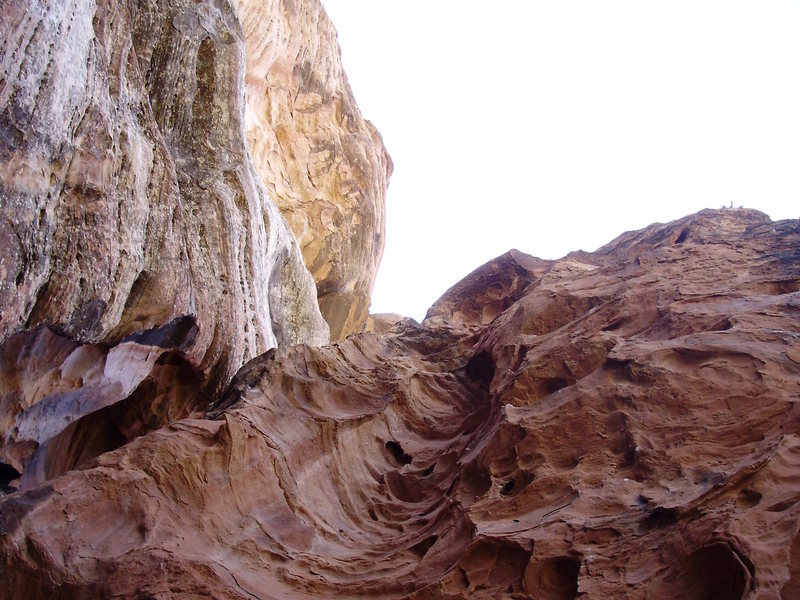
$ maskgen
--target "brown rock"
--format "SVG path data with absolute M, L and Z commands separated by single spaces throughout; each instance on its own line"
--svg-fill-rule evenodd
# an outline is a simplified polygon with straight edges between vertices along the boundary
M 376 128 L 362 117 L 343 70 L 334 28 L 318 0 L 233 0 L 242 22 L 247 48 L 246 95 L 246 135 L 257 170 L 298 239 L 305 263 L 315 279 L 321 311 L 330 326 L 332 340 L 340 339 L 362 328 L 367 318 L 371 294 L 384 245 L 385 193 L 393 165 Z
M 235 598 L 329 597 L 440 598 L 695 598 L 792 597 L 799 584 L 800 365 L 792 358 L 800 349 L 800 221 L 773 222 L 753 210 L 710 211 L 624 235 L 593 254 L 574 254 L 561 261 L 537 261 L 514 251 L 476 271 L 442 297 L 422 325 L 400 320 L 382 335 L 362 334 L 323 348 L 296 347 L 273 350 L 249 362 L 206 418 L 185 419 L 138 439 L 50 482 L 0 499 L 0 588 L 5 597 L 204 596 Z
M 365 332 L 378 333 L 385 333 L 396 324 L 407 319 L 408 318 L 396 313 L 374 313 L 369 315 L 365 324 L 364 329 Z
M 245 43 L 235 11 L 227 1 L 162 0 L 158 2 L 9 0 L 1 4 L 0 45 L 0 196 L 4 213 L 0 225 L 0 383 L 3 395 L 0 459 L 22 470 L 33 449 L 88 414 L 130 397 L 145 385 L 160 389 L 150 400 L 171 396 L 163 373 L 179 363 L 194 374 L 192 398 L 157 414 L 186 416 L 204 393 L 217 394 L 245 361 L 280 343 L 326 343 L 329 331 L 318 310 L 313 282 L 303 264 L 297 242 L 259 179 L 244 138 Z

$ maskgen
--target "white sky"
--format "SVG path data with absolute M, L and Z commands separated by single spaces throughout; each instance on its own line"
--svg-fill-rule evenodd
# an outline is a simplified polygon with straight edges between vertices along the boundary
M 322 0 L 339 33 L 344 65 L 362 114 L 380 130 L 396 166 L 387 195 L 387 244 L 373 295 L 371 312 L 396 312 L 422 320 L 427 308 L 451 285 L 483 263 L 513 247 L 541 258 L 557 258 L 574 249 L 593 250 L 625 231 L 731 203 L 762 210 L 776 220 L 800 216 L 800 1 L 616 0 L 500 1 L 440 0 Z

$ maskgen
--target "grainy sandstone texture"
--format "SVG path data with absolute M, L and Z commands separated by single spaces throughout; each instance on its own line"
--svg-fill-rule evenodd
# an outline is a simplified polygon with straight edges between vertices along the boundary
M 375 127 L 361 116 L 343 70 L 334 28 L 318 0 L 233 0 L 241 19 L 247 50 L 245 85 L 247 104 L 245 124 L 248 143 L 256 166 L 271 195 L 287 219 L 300 244 L 305 262 L 316 282 L 320 308 L 331 329 L 331 338 L 336 340 L 361 329 L 367 319 L 371 293 L 384 246 L 385 192 L 393 164 Z
M 329 329 L 319 313 L 313 280 L 304 266 L 298 244 L 261 181 L 247 149 L 245 137 L 245 41 L 234 7 L 226 0 L 3 0 L 0 4 L 0 200 L 0 357 L 0 460 L 21 473 L 46 442 L 82 418 L 127 399 L 142 411 L 182 417 L 220 391 L 245 361 L 280 343 L 326 343 Z M 180 373 L 187 390 L 179 404 L 157 407 L 175 388 L 166 372 Z M 100 448 L 114 447 L 135 433 L 131 428 Z
M 795 598 L 800 587 L 800 228 L 800 221 L 773 222 L 753 210 L 710 211 L 624 235 L 594 253 L 576 253 L 558 261 L 543 261 L 512 251 L 473 272 L 439 299 L 423 324 L 401 319 L 381 334 L 364 333 L 330 346 L 277 348 L 248 362 L 206 416 L 177 421 L 59 477 L 0 499 L 0 593 L 7 597 L 58 597 L 393 598 Z

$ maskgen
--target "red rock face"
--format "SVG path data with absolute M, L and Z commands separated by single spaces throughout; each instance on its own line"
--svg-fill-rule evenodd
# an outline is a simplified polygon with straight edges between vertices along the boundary
M 322 348 L 298 346 L 273 350 L 250 361 L 205 417 L 180 420 L 100 456 L 82 468 L 0 499 L 0 589 L 5 597 L 143 597 L 308 598 L 331 597 L 432 598 L 795 598 L 800 588 L 800 411 L 800 222 L 773 222 L 753 210 L 710 211 L 624 235 L 592 254 L 576 253 L 560 261 L 539 261 L 514 251 L 479 268 L 443 296 L 422 325 L 404 319 L 381 334 L 361 334 Z

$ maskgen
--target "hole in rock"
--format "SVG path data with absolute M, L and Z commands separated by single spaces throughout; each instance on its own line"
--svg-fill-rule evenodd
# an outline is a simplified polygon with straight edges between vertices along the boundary
M 432 535 L 411 547 L 410 550 L 417 556 L 421 558 L 425 556 L 429 549 L 434 545 L 438 538 L 438 535 Z
M 744 488 L 739 494 L 736 501 L 737 507 L 744 508 L 751 508 L 759 504 L 762 499 L 762 494 L 755 490 L 748 488 Z
M 514 370 L 519 369 L 522 365 L 527 355 L 529 349 L 526 345 L 521 345 L 518 349 Z
M 541 380 L 537 386 L 537 398 L 543 398 L 560 390 L 570 386 L 575 382 L 566 379 L 554 377 Z
M 639 368 L 634 359 L 621 359 L 610 357 L 606 359 L 603 369 L 619 380 L 622 381 L 639 382 L 643 377 L 643 370 Z
M 649 531 L 655 529 L 662 528 L 677 523 L 679 516 L 677 509 L 673 507 L 662 507 L 658 506 L 648 513 L 641 523 L 640 528 L 641 531 Z
M 730 330 L 733 326 L 733 324 L 729 318 L 723 318 L 713 324 L 709 329 L 709 331 L 725 331 Z
M 526 489 L 535 478 L 533 472 L 526 470 L 519 470 L 514 473 L 514 476 L 505 481 L 500 490 L 501 496 L 517 496 Z
M 702 471 L 696 475 L 694 483 L 714 487 L 718 487 L 724 484 L 727 480 L 727 475 L 724 473 L 716 471 Z
M 465 589 L 469 588 L 470 584 L 466 571 L 460 566 L 457 571 L 457 585 Z
M 488 492 L 492 485 L 492 481 L 487 472 L 474 463 L 470 463 L 463 468 L 454 483 L 459 491 L 463 494 L 468 501 L 482 496 Z
M 684 228 L 679 234 L 677 238 L 675 240 L 674 244 L 682 244 L 688 238 L 690 231 L 688 228 Z
M 647 591 L 647 598 L 680 598 L 686 600 L 741 600 L 750 587 L 752 576 L 752 564 L 733 550 L 729 543 L 719 542 L 701 548 L 683 559 L 669 571 L 666 576 L 649 587 Z
M 798 502 L 793 498 L 789 498 L 789 499 L 781 501 L 766 507 L 765 511 L 775 513 L 784 512 Z
M 618 318 L 602 328 L 602 331 L 612 332 L 621 329 L 626 322 L 626 319 L 622 318 Z
M 532 560 L 527 567 L 524 578 L 525 590 L 534 597 L 552 600 L 572 600 L 576 598 L 578 593 L 578 581 L 580 570 L 580 559 L 573 557 L 559 557 L 540 562 Z
M 466 372 L 469 378 L 483 384 L 488 387 L 494 377 L 495 371 L 495 363 L 490 353 L 484 350 L 472 356 L 469 360 L 466 366 Z
M 413 458 L 410 454 L 405 453 L 401 445 L 395 441 L 386 441 L 385 446 L 392 460 L 396 463 L 406 465 L 412 463 Z
M 124 338 L 125 342 L 132 341 L 140 344 L 168 348 L 179 347 L 180 345 L 193 340 L 197 333 L 198 329 L 196 318 L 191 315 L 186 315 L 174 319 L 165 325 L 157 327 L 137 331 Z
M 425 469 L 422 473 L 422 476 L 426 477 L 431 475 L 433 473 L 435 466 L 435 464 L 431 464 L 430 466 Z
M 128 295 L 125 306 L 126 311 L 140 304 L 151 283 L 152 278 L 147 271 L 141 271 L 134 282 Z
M 11 482 L 17 479 L 21 476 L 21 473 L 12 466 L 8 464 L 0 462 L 0 491 L 9 492 L 13 489 L 9 487 Z

